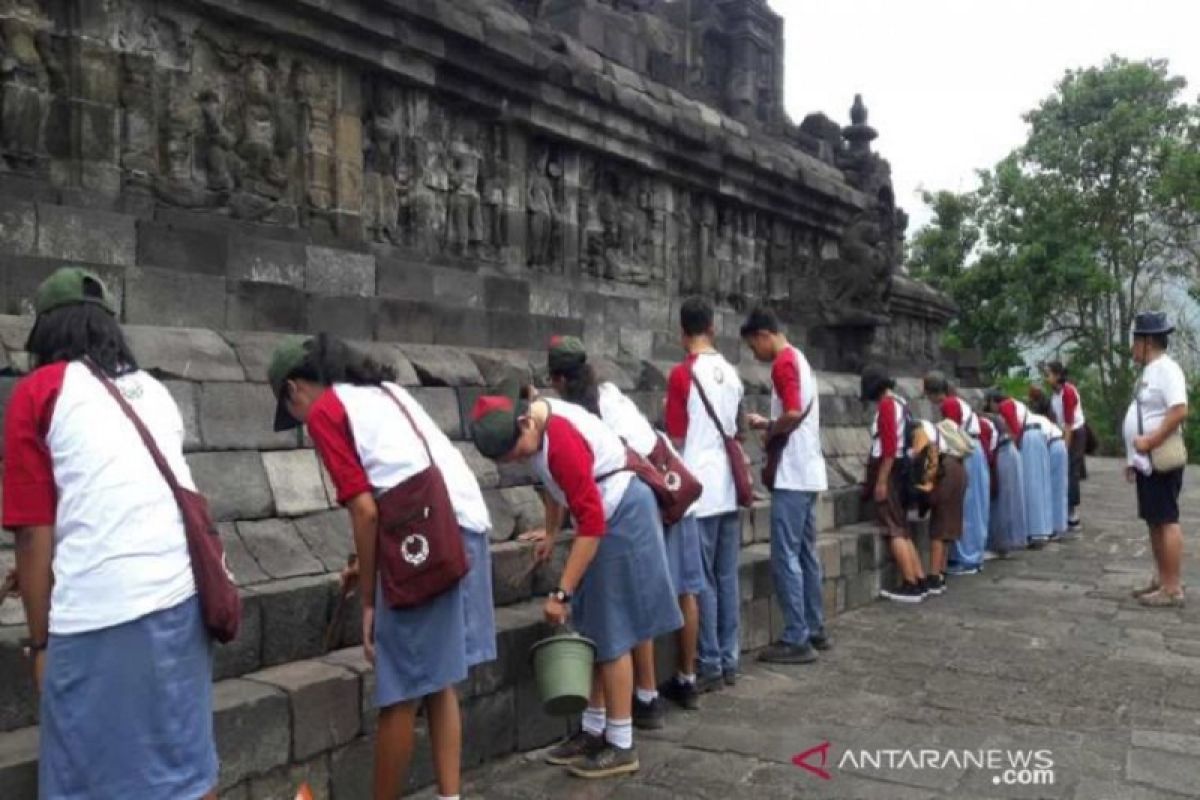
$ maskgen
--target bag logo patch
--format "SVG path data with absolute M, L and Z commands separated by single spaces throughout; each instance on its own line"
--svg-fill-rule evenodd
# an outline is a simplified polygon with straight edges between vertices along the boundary
M 675 471 L 668 471 L 664 476 L 664 482 L 668 490 L 672 492 L 678 491 L 682 485 L 682 477 Z
M 402 556 L 407 563 L 414 566 L 420 566 L 428 559 L 430 550 L 429 542 L 423 534 L 413 533 L 406 537 L 401 544 Z

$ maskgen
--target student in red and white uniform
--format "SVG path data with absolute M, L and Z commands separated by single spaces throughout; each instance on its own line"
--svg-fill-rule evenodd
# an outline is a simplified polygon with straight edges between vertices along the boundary
M 1045 366 L 1044 377 L 1053 392 L 1051 399 L 1054 418 L 1063 431 L 1069 456 L 1068 494 L 1069 524 L 1072 529 L 1080 527 L 1079 506 L 1081 501 L 1080 483 L 1086 473 L 1086 456 L 1088 437 L 1087 424 L 1078 388 L 1068 380 L 1068 368 L 1061 361 L 1051 361 Z
M 652 426 L 633 401 L 611 382 L 599 382 L 582 341 L 575 336 L 553 337 L 548 352 L 548 367 L 551 385 L 563 399 L 581 406 L 600 418 L 639 456 L 648 459 L 664 439 Z M 662 688 L 664 694 L 687 710 L 698 708 L 695 674 L 699 628 L 698 594 L 704 589 L 704 577 L 698 525 L 694 514 L 689 513 L 665 530 L 664 541 L 668 568 L 684 623 L 678 634 L 677 651 L 678 671 Z M 636 688 L 633 717 L 635 727 L 653 729 L 662 728 L 664 714 L 657 684 L 653 640 L 638 643 L 633 653 Z M 539 547 L 539 558 L 549 558 L 561 515 L 555 514 L 555 527 L 547 526 L 547 537 Z
M 1053 534 L 1053 519 L 1046 489 L 1051 479 L 1049 450 L 1046 435 L 1038 426 L 1031 424 L 1031 409 L 1023 403 L 1009 396 L 1002 390 L 995 388 L 987 392 L 985 409 L 989 412 L 998 413 L 1004 420 L 1014 443 L 1021 455 L 1026 509 L 1025 519 L 1026 529 L 1030 547 L 1038 548 Z
M 828 649 L 822 598 L 822 571 L 817 552 L 816 505 L 820 493 L 828 488 L 825 461 L 821 450 L 819 394 L 816 376 L 802 352 L 788 341 L 775 314 L 761 307 L 752 311 L 741 328 L 741 335 L 758 361 L 771 364 L 772 395 L 770 419 L 753 413 L 747 417 L 751 428 L 763 431 L 770 463 L 775 469 L 771 509 L 771 556 L 775 595 L 784 616 L 784 626 L 778 640 L 763 651 L 760 661 L 789 664 L 815 662 L 818 650 Z
M 736 369 L 716 350 L 713 306 L 701 297 L 685 299 L 680 310 L 682 345 L 688 357 L 669 374 L 664 422 L 674 445 L 681 451 L 686 466 L 704 487 L 695 511 L 700 527 L 706 586 L 700 598 L 700 633 L 698 691 L 705 692 L 736 683 L 740 653 L 740 598 L 738 567 L 741 542 L 741 524 L 732 470 L 722 436 L 707 411 L 696 386 L 697 382 L 712 405 L 724 434 L 736 435 L 744 390 Z
M 304 424 L 337 491 L 337 501 L 348 509 L 358 558 L 364 649 L 376 672 L 375 705 L 380 709 L 375 749 L 374 798 L 395 798 L 402 789 L 414 746 L 414 722 L 422 703 L 429 723 L 439 798 L 454 800 L 460 795 L 461 720 L 455 685 L 465 679 L 471 666 L 496 658 L 488 532 L 492 524 L 478 484 L 463 457 L 419 403 L 395 381 L 394 371 L 355 351 L 336 338 L 323 334 L 311 339 L 290 338 L 276 349 L 267 373 L 278 403 L 274 430 L 284 430 Z M 469 573 L 453 587 L 414 607 L 393 608 L 383 598 L 377 559 L 379 508 L 375 498 L 433 466 L 442 474 L 470 565 Z
M 3 526 L 16 534 L 17 571 L 30 634 L 29 651 L 40 695 L 39 796 L 45 800 L 191 800 L 216 797 L 218 765 L 213 735 L 212 657 L 210 637 L 203 623 L 178 502 L 129 417 L 84 361 L 88 359 L 123 396 L 149 432 L 182 488 L 195 489 L 183 452 L 184 424 L 167 388 L 139 367 L 121 331 L 111 297 L 97 276 L 78 267 L 56 270 L 38 289 L 35 302 L 37 316 L 26 346 L 35 369 L 16 385 L 5 412 Z
M 588 708 L 584 713 L 582 731 L 551 750 L 546 761 L 568 767 L 573 775 L 586 778 L 603 778 L 635 772 L 640 767 L 633 741 L 632 701 L 634 693 L 631 651 L 640 643 L 679 629 L 683 623 L 668 573 L 659 508 L 651 490 L 629 470 L 625 443 L 598 417 L 577 404 L 554 398 L 538 397 L 528 402 L 504 396 L 483 396 L 472 411 L 472 437 L 481 455 L 502 462 L 528 461 L 554 503 L 547 503 L 548 518 L 556 506 L 569 508 L 577 529 L 558 587 L 546 600 L 544 614 L 550 624 L 563 624 L 570 619 L 577 630 L 596 644 L 597 671 Z
M 947 572 L 953 575 L 976 574 L 981 570 L 987 541 L 990 506 L 990 475 L 987 456 L 981 444 L 982 428 L 980 417 L 955 391 L 941 372 L 930 372 L 923 380 L 924 395 L 938 408 L 942 418 L 954 421 L 977 445 L 973 453 L 966 459 L 967 491 L 963 504 L 964 516 L 962 535 L 951 547 Z

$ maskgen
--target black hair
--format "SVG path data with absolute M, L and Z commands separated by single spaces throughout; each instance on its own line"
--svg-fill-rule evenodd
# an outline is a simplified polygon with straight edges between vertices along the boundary
M 1159 334 L 1152 334 L 1147 337 L 1154 345 L 1157 348 L 1166 351 L 1169 345 L 1169 334 L 1163 333 Z
M 935 371 L 927 374 L 923 380 L 923 388 L 926 393 L 948 395 L 952 394 L 949 382 L 943 373 Z
M 713 328 L 714 310 L 712 305 L 708 300 L 701 297 L 688 297 L 682 304 L 680 310 L 680 324 L 685 336 L 698 336 L 706 334 Z
M 1060 380 L 1067 380 L 1068 376 L 1068 369 L 1061 361 L 1055 360 L 1046 363 L 1044 366 L 1045 370 L 1053 375 Z
M 780 324 L 778 319 L 772 311 L 762 306 L 756 306 L 750 313 L 741 327 L 740 332 L 742 338 L 761 332 L 776 334 L 780 332 Z
M 53 309 L 38 316 L 27 340 L 26 347 L 35 368 L 58 362 L 90 359 L 108 376 L 114 378 L 137 370 L 138 366 L 117 319 L 100 305 L 92 303 L 79 303 Z
M 338 383 L 366 386 L 378 386 L 385 382 L 394 382 L 397 377 L 394 367 L 381 363 L 374 358 L 354 349 L 342 340 L 326 333 L 320 333 L 306 344 L 306 355 L 303 361 L 287 375 L 287 379 L 300 379 L 326 386 Z
M 883 367 L 873 365 L 865 368 L 861 376 L 860 384 L 861 400 L 874 402 L 879 400 L 885 392 L 895 387 L 895 382 Z
M 560 377 L 564 383 L 561 389 L 562 399 L 580 405 L 596 416 L 600 416 L 599 403 L 599 384 L 592 365 L 582 361 L 551 370 L 551 377 Z
M 998 387 L 993 387 L 988 389 L 985 395 L 985 407 L 989 407 L 1008 399 L 1008 394 L 1002 389 Z

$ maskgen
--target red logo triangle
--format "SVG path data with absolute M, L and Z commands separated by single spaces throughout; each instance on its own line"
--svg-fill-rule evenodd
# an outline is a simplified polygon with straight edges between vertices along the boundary
M 823 780 L 832 780 L 832 774 L 824 768 L 828 765 L 828 756 L 831 744 L 828 740 L 821 744 L 796 755 L 792 759 L 793 764 L 809 772 Z M 819 765 L 812 764 L 808 761 L 819 754 Z

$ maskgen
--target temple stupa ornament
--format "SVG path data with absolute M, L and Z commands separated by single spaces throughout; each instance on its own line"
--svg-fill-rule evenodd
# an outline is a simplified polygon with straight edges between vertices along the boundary
M 871 148 L 871 144 L 878 136 L 878 132 L 867 124 L 868 116 L 868 110 L 863 102 L 861 94 L 856 94 L 853 105 L 850 110 L 851 125 L 843 128 L 842 135 L 847 142 L 850 153 L 856 156 L 869 155 Z

